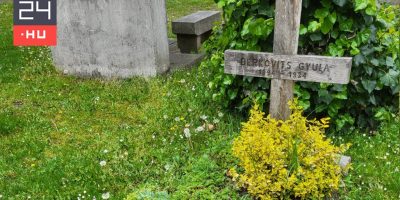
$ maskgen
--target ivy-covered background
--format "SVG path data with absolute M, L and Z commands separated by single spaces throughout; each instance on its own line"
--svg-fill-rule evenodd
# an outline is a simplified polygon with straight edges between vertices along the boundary
M 304 82 L 296 82 L 295 93 L 301 104 L 306 110 L 306 114 L 312 117 L 331 117 L 335 125 L 332 130 L 341 131 L 347 131 L 355 127 L 371 129 L 376 128 L 380 120 L 392 117 L 391 113 L 398 112 L 399 75 L 400 71 L 399 44 L 400 10 L 398 6 L 381 5 L 375 0 L 303 0 L 303 6 L 300 31 L 299 48 L 299 54 L 311 54 L 331 56 L 353 56 L 353 66 L 351 76 L 351 82 L 347 85 Z M 209 57 L 201 66 L 213 69 L 214 77 L 209 86 L 213 92 L 209 94 L 213 99 L 222 103 L 228 107 L 233 107 L 246 112 L 254 100 L 262 104 L 268 110 L 270 80 L 263 78 L 236 76 L 224 74 L 223 52 L 227 49 L 250 50 L 272 52 L 273 44 L 274 14 L 274 0 L 215 0 L 223 10 L 225 23 L 223 27 L 214 29 L 215 34 L 205 47 Z

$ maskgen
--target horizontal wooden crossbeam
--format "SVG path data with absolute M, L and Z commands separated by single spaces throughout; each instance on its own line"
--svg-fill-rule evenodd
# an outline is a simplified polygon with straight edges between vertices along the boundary
M 289 80 L 330 83 L 345 84 L 349 83 L 352 64 L 352 58 L 348 57 L 343 57 L 337 58 L 333 57 L 309 55 L 275 55 L 271 53 L 257 52 L 230 50 L 225 51 L 225 73 L 239 75 Z

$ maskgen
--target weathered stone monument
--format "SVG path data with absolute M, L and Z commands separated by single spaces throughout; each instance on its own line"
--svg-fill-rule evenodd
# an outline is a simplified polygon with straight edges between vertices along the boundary
M 57 14 L 58 16 L 58 43 L 56 47 L 52 48 L 52 52 L 55 64 L 64 73 L 82 76 L 120 77 L 143 76 L 153 76 L 165 72 L 169 69 L 169 51 L 167 33 L 165 0 L 97 0 L 93 1 L 83 0 L 62 0 L 58 2 Z

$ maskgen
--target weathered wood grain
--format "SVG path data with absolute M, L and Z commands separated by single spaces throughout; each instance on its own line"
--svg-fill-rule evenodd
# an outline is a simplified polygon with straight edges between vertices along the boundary
M 300 21 L 302 4 L 302 0 L 276 0 L 275 17 L 274 40 L 273 54 L 283 54 L 292 55 L 297 54 Z M 293 97 L 294 81 L 290 80 L 275 79 L 271 81 L 270 100 L 270 110 L 269 110 L 271 117 L 286 120 L 290 115 L 290 111 L 288 103 Z
M 339 84 L 347 84 L 350 80 L 350 75 L 352 63 L 352 58 L 346 57 L 337 58 L 333 57 L 308 55 L 275 55 L 271 53 L 254 52 L 246 51 L 227 50 L 225 53 L 225 73 L 240 75 L 277 79 L 303 81 L 314 82 L 334 83 Z

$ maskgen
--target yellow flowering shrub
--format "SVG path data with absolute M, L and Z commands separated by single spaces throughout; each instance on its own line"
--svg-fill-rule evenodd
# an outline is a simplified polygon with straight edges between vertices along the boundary
M 338 189 L 342 173 L 338 161 L 340 155 L 347 149 L 347 145 L 343 145 L 339 147 L 332 145 L 330 140 L 325 138 L 324 133 L 324 129 L 328 127 L 329 119 L 326 118 L 319 121 L 315 120 L 308 120 L 302 116 L 302 108 L 298 106 L 295 100 L 291 105 L 292 113 L 289 119 L 285 121 L 276 120 L 269 117 L 265 118 L 265 114 L 259 110 L 258 106 L 253 107 L 249 121 L 243 123 L 240 136 L 236 138 L 233 144 L 233 155 L 239 159 L 240 169 L 238 173 L 234 168 L 230 170 L 230 174 L 238 185 L 247 189 L 250 194 L 261 199 L 292 199 L 296 198 L 307 199 L 320 199 L 329 195 L 334 191 Z

